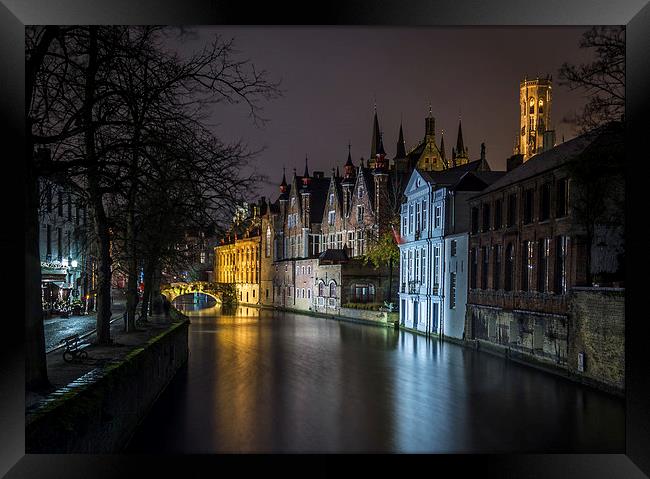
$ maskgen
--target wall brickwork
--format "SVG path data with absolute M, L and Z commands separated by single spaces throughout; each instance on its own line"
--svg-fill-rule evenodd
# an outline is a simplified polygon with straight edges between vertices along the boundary
M 572 339 L 569 346 L 568 365 L 570 372 L 621 390 L 625 388 L 625 301 L 623 289 L 605 288 L 576 288 L 571 292 L 569 306 L 570 328 L 569 334 Z M 578 372 L 578 356 L 580 352 L 584 353 L 584 372 Z

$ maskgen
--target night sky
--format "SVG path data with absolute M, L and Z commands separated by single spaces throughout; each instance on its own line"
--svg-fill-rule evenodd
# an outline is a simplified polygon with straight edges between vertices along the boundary
M 250 58 L 258 69 L 268 70 L 271 79 L 282 79 L 283 98 L 264 103 L 263 116 L 270 120 L 262 129 L 252 124 L 245 106 L 216 105 L 214 111 L 215 133 L 228 142 L 242 138 L 253 148 L 266 147 L 257 160 L 258 172 L 269 176 L 269 183 L 261 185 L 258 194 L 276 199 L 284 165 L 289 178 L 295 168 L 302 175 L 305 156 L 309 158 L 310 171 L 321 170 L 330 175 L 332 167 L 344 165 L 350 141 L 353 161 L 358 165 L 360 157 L 368 158 L 370 152 L 374 106 L 375 102 L 388 156 L 393 157 L 401 118 L 408 152 L 424 135 L 424 119 L 428 114 L 430 103 L 436 122 L 437 144 L 443 128 L 447 157 L 456 141 L 459 114 L 462 118 L 464 141 L 469 148 L 470 160 L 478 159 L 481 142 L 485 142 L 488 161 L 493 169 L 505 170 L 506 158 L 512 155 L 516 132 L 519 128 L 519 82 L 525 77 L 553 75 L 553 100 L 551 116 L 558 142 L 575 136 L 575 131 L 561 119 L 580 109 L 585 101 L 581 93 L 569 91 L 557 84 L 558 70 L 563 62 L 578 63 L 589 61 L 591 52 L 578 47 L 581 35 L 589 27 L 408 27 L 195 27 L 196 36 L 177 46 L 186 53 L 205 44 L 216 33 L 233 39 L 242 57 Z

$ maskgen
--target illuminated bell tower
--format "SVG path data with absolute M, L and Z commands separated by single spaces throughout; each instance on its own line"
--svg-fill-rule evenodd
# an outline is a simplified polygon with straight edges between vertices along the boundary
M 552 99 L 552 79 L 550 75 L 542 79 L 538 78 L 531 80 L 525 78 L 520 84 L 520 132 L 518 142 L 518 150 L 523 156 L 524 163 L 532 156 L 543 151 L 544 147 L 544 134 L 550 129 L 551 123 L 550 119 Z

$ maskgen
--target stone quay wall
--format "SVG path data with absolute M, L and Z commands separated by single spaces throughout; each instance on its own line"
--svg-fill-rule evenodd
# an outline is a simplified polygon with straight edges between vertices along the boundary
M 573 288 L 569 304 L 570 330 L 569 335 L 573 340 L 569 343 L 568 365 L 570 373 L 588 381 L 595 381 L 621 391 L 625 389 L 625 305 L 624 288 Z M 579 367 L 579 357 L 582 353 L 582 372 Z
M 56 391 L 53 399 L 29 414 L 26 419 L 26 453 L 89 453 L 94 454 L 119 452 L 126 444 L 142 419 L 182 365 L 188 360 L 188 319 L 184 316 L 181 321 L 171 324 L 169 328 L 128 354 L 124 360 L 90 372 L 76 381 L 77 387 Z
M 566 296 L 566 315 L 532 310 L 512 309 L 482 304 L 468 304 L 466 318 L 466 342 L 485 351 L 505 356 L 520 362 L 558 373 L 571 379 L 622 396 L 625 390 L 625 313 L 624 288 L 590 288 L 574 287 Z

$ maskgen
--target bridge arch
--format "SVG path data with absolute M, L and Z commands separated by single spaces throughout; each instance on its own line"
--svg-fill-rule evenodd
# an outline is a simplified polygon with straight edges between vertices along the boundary
M 220 293 L 214 290 L 210 284 L 211 283 L 199 282 L 177 282 L 166 286 L 166 287 L 161 288 L 161 293 L 171 302 L 178 297 L 189 294 L 198 293 L 204 294 L 215 299 L 218 303 L 222 303 L 222 299 Z

